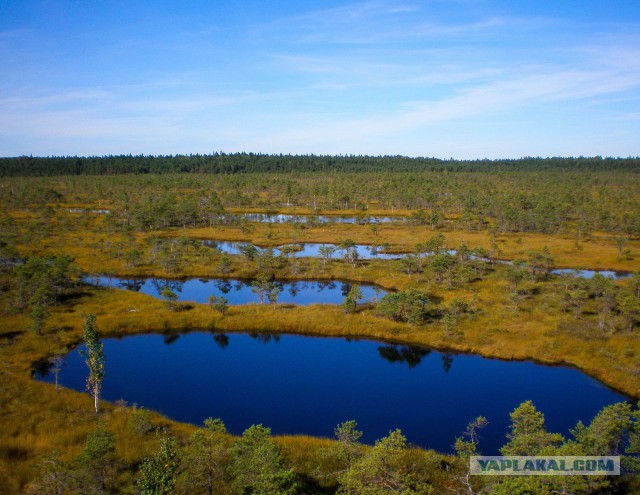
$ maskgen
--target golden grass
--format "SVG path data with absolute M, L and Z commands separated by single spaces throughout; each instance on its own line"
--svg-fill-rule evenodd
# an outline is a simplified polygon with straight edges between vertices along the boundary
M 472 353 L 504 359 L 534 359 L 551 364 L 570 364 L 632 396 L 640 397 L 640 376 L 628 373 L 637 363 L 637 356 L 628 356 L 625 351 L 630 348 L 640 351 L 638 336 L 616 335 L 608 339 L 593 341 L 562 333 L 550 334 L 549 329 L 557 327 L 557 318 L 546 308 L 529 307 L 516 315 L 502 309 L 503 301 L 498 297 L 486 300 L 497 289 L 488 282 L 480 285 L 476 294 L 485 307 L 494 307 L 495 311 L 486 310 L 476 318 L 461 320 L 459 327 L 463 335 L 453 339 L 445 338 L 437 324 L 416 327 L 377 317 L 371 310 L 347 315 L 338 307 L 317 305 L 302 307 L 252 305 L 233 307 L 223 316 L 204 305 L 189 304 L 189 309 L 170 311 L 163 302 L 146 295 L 120 290 L 90 289 L 71 305 L 56 307 L 42 337 L 26 332 L 1 348 L 3 383 L 10 385 L 3 390 L 3 423 L 10 426 L 0 431 L 0 443 L 3 447 L 0 469 L 11 470 L 9 493 L 33 476 L 33 462 L 40 455 L 58 448 L 69 461 L 81 450 L 87 432 L 94 426 L 95 416 L 91 411 L 91 399 L 87 395 L 63 389 L 56 394 L 53 387 L 30 379 L 31 362 L 55 354 L 78 343 L 84 316 L 90 313 L 96 314 L 101 334 L 105 336 L 129 335 L 144 332 L 168 332 L 204 329 L 226 332 L 255 331 L 293 333 L 312 335 L 370 338 L 408 344 L 420 344 L 438 349 Z M 126 427 L 127 410 L 106 404 L 104 416 L 117 439 L 118 455 L 132 466 L 155 446 L 153 438 L 136 439 Z M 278 442 L 296 459 L 296 468 L 303 472 L 315 458 L 316 447 L 324 446 L 328 440 L 296 436 L 279 438 Z M 154 414 L 154 423 L 169 426 L 183 439 L 194 427 L 174 423 Z M 20 317 L 9 316 L 1 321 L 0 330 L 16 329 Z
M 390 247 L 389 252 L 412 252 L 416 243 L 424 242 L 434 235 L 440 233 L 446 236 L 448 246 L 453 248 L 464 242 L 471 247 L 481 247 L 491 251 L 492 235 L 485 231 L 444 230 L 434 231 L 428 226 L 414 226 L 387 224 L 378 225 L 378 232 L 375 236 L 370 225 L 332 224 L 299 229 L 287 224 L 275 224 L 253 223 L 251 232 L 244 232 L 237 228 L 220 226 L 211 228 L 185 229 L 175 229 L 162 233 L 168 236 L 184 236 L 196 239 L 209 239 L 223 241 L 243 241 L 266 247 L 295 242 L 338 243 L 348 238 L 360 244 L 389 243 Z M 548 247 L 558 267 L 620 270 L 631 271 L 640 269 L 640 240 L 628 241 L 626 247 L 636 254 L 634 260 L 620 259 L 614 237 L 603 233 L 593 233 L 589 240 L 579 242 L 577 246 L 573 236 L 556 234 L 550 235 L 535 233 L 498 234 L 497 241 L 499 251 L 494 255 L 499 258 L 512 260 L 520 258 L 526 259 L 530 251 L 542 251 L 543 247 Z
M 300 242 L 337 243 L 350 239 L 360 244 L 389 243 L 391 253 L 411 252 L 417 243 L 425 241 L 440 232 L 447 238 L 447 247 L 454 248 L 464 242 L 469 246 L 492 250 L 492 234 L 487 231 L 473 231 L 446 229 L 434 231 L 429 226 L 411 226 L 401 223 L 379 224 L 374 234 L 371 225 L 335 224 L 302 227 L 286 223 L 269 224 L 251 221 L 249 229 L 232 226 L 217 226 L 209 228 L 174 228 L 152 233 L 135 233 L 132 238 L 104 231 L 105 215 L 84 215 L 82 225 L 71 224 L 70 228 L 60 232 L 55 221 L 51 224 L 52 232 L 36 244 L 30 243 L 18 246 L 22 251 L 36 249 L 41 252 L 63 251 L 73 255 L 81 266 L 92 271 L 103 269 L 126 269 L 124 262 L 116 260 L 99 251 L 98 246 L 101 242 L 122 243 L 124 250 L 130 249 L 131 238 L 139 249 L 146 245 L 145 241 L 152 235 L 224 241 L 243 241 L 266 247 Z M 527 233 L 498 234 L 496 238 L 498 251 L 493 254 L 498 258 L 511 260 L 519 258 L 526 259 L 531 251 L 541 251 L 547 246 L 558 267 L 606 270 L 634 271 L 640 269 L 640 240 L 628 240 L 624 248 L 632 251 L 632 259 L 620 258 L 615 236 L 602 232 L 594 232 L 588 239 L 577 242 L 573 233 L 555 234 Z M 33 218 L 34 213 L 15 209 L 10 215 L 21 224 Z M 78 215 L 61 211 L 61 218 L 72 217 L 77 224 Z M 243 207 L 242 211 L 263 213 L 269 210 Z M 286 213 L 309 213 L 304 209 L 289 209 Z
M 489 280 L 478 285 L 476 293 L 483 310 L 475 319 L 462 319 L 459 326 L 462 336 L 453 339 L 444 337 L 438 323 L 416 327 L 377 317 L 370 309 L 356 314 L 346 314 L 338 307 L 318 305 L 304 307 L 251 305 L 231 307 L 225 317 L 203 305 L 188 304 L 189 309 L 170 311 L 163 302 L 143 294 L 113 289 L 89 289 L 73 303 L 55 308 L 42 337 L 25 332 L 0 348 L 3 388 L 1 409 L 4 427 L 0 432 L 0 469 L 12 471 L 4 493 L 11 493 L 33 476 L 33 463 L 40 455 L 58 448 L 69 462 L 78 453 L 95 420 L 89 395 L 63 389 L 57 394 L 52 386 L 30 379 L 32 362 L 64 351 L 80 340 L 82 322 L 88 313 L 97 314 L 100 333 L 105 336 L 129 335 L 144 332 L 169 332 L 207 329 L 222 332 L 263 331 L 328 336 L 369 338 L 407 344 L 418 344 L 438 349 L 472 353 L 503 359 L 532 359 L 551 364 L 569 364 L 634 397 L 640 397 L 640 377 L 628 371 L 637 367 L 640 348 L 636 335 L 618 335 L 602 340 L 587 340 L 578 335 L 550 331 L 558 326 L 558 316 L 547 307 L 526 306 L 519 315 L 502 310 L 506 302 L 499 294 L 501 281 Z M 153 437 L 139 438 L 128 430 L 126 424 L 127 410 L 113 405 L 105 405 L 103 416 L 117 438 L 118 456 L 132 467 L 155 446 Z M 304 472 L 316 460 L 317 448 L 326 445 L 327 440 L 301 436 L 278 438 L 279 442 L 292 457 L 297 470 Z M 183 439 L 193 430 L 192 426 L 178 424 L 153 414 L 154 424 L 169 426 Z M 19 328 L 22 316 L 7 316 L 0 323 L 0 333 Z M 125 473 L 119 481 L 124 487 L 130 480 Z
M 0 480 L 0 493 L 17 493 L 22 485 L 33 476 L 33 463 L 39 456 L 58 448 L 69 461 L 78 453 L 95 421 L 89 396 L 63 389 L 57 394 L 51 386 L 30 379 L 32 362 L 64 351 L 79 342 L 82 322 L 87 314 L 97 314 L 100 331 L 105 337 L 146 332 L 171 332 L 204 329 L 226 332 L 264 331 L 313 335 L 370 338 L 506 359 L 534 359 L 543 363 L 572 365 L 608 385 L 636 398 L 640 397 L 640 340 L 634 333 L 595 337 L 589 332 L 558 330 L 572 318 L 560 312 L 551 295 L 545 292 L 524 302 L 518 314 L 508 308 L 506 283 L 496 274 L 489 274 L 486 279 L 452 292 L 425 280 L 422 276 L 400 274 L 394 261 L 370 261 L 355 269 L 337 260 L 325 266 L 320 260 L 305 260 L 306 270 L 293 275 L 288 268 L 275 271 L 278 278 L 316 279 L 333 278 L 376 283 L 387 288 L 401 289 L 416 286 L 426 289 L 445 304 L 454 297 L 477 298 L 480 311 L 474 318 L 464 317 L 458 322 L 459 337 L 446 337 L 437 322 L 418 327 L 397 323 L 376 316 L 371 309 L 357 314 L 345 314 L 340 307 L 316 305 L 304 307 L 250 305 L 230 308 L 225 317 L 203 305 L 190 304 L 182 311 L 170 311 L 163 302 L 146 295 L 119 290 L 87 288 L 81 296 L 53 309 L 42 337 L 25 331 L 12 340 L 0 340 L 0 418 Z M 408 251 L 435 234 L 430 228 L 388 224 L 380 225 L 376 236 L 370 226 L 335 224 L 301 229 L 290 225 L 253 223 L 249 232 L 236 227 L 217 227 L 209 229 L 171 229 L 160 233 L 166 237 L 244 241 L 273 246 L 291 242 L 339 242 L 349 238 L 358 243 L 389 242 L 395 251 Z M 63 227 L 54 220 L 53 231 L 35 242 L 25 242 L 17 247 L 22 254 L 34 251 L 40 254 L 64 252 L 73 256 L 78 266 L 88 273 L 109 273 L 122 276 L 167 276 L 159 264 L 131 267 L 98 247 L 100 238 L 126 246 L 132 241 L 121 235 L 108 235 L 103 232 L 104 216 L 85 218 L 86 224 Z M 499 257 L 513 259 L 548 246 L 558 266 L 599 269 L 638 270 L 639 260 L 619 260 L 613 238 L 597 233 L 577 246 L 570 235 L 515 234 L 498 236 Z M 118 456 L 132 466 L 155 446 L 153 437 L 136 438 L 126 427 L 127 410 L 106 404 L 104 416 L 117 438 Z M 217 267 L 220 256 L 203 248 L 200 255 L 190 248 L 174 277 L 220 277 Z M 305 437 L 282 437 L 277 440 L 295 461 L 298 472 L 307 472 L 317 450 L 328 440 Z M 444 231 L 450 248 L 464 242 L 471 246 L 492 247 L 489 232 Z M 28 317 L 10 313 L 0 318 L 0 337 L 28 328 Z M 256 268 L 234 256 L 228 277 L 254 277 Z M 172 422 L 153 414 L 154 424 L 169 426 L 184 439 L 194 428 Z M 35 219 L 31 212 L 11 212 L 19 225 Z M 133 237 L 135 247 L 142 248 L 151 234 L 137 232 Z M 118 486 L 130 484 L 131 471 L 124 471 Z M 626 247 L 637 253 L 640 243 L 631 240 Z

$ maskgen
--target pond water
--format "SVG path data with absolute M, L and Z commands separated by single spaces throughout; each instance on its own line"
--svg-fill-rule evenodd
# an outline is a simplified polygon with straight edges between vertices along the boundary
M 334 223 L 357 224 L 386 223 L 405 221 L 404 217 L 367 216 L 367 215 L 357 216 L 307 215 L 275 214 L 252 213 L 237 214 L 237 217 L 251 221 L 267 223 L 284 223 L 288 222 L 297 223 Z
M 504 443 L 509 421 L 509 413 L 525 400 L 530 400 L 545 414 L 548 429 L 566 434 L 580 420 L 588 422 L 603 406 L 627 399 L 574 369 L 539 365 L 531 362 L 507 362 L 470 355 L 456 355 L 431 351 L 425 348 L 395 345 L 365 340 L 261 334 L 218 334 L 194 332 L 181 335 L 143 335 L 103 340 L 106 363 L 103 396 L 108 401 L 123 400 L 158 411 L 175 420 L 199 424 L 207 417 L 221 417 L 232 433 L 239 434 L 250 425 L 260 423 L 270 427 L 275 434 L 306 434 L 330 437 L 336 424 L 355 418 L 368 444 L 386 435 L 390 429 L 401 428 L 411 443 L 445 452 L 452 452 L 452 445 L 470 421 L 481 415 L 487 417 L 490 426 L 480 431 L 480 450 L 485 454 L 495 454 Z M 87 367 L 76 348 L 67 355 L 58 377 L 62 385 L 80 391 L 85 390 Z M 55 377 L 45 366 L 36 369 L 36 378 L 52 383 Z
M 301 243 L 288 245 L 295 249 L 290 255 L 298 258 L 307 257 L 321 257 L 321 248 L 328 248 L 334 250 L 330 255 L 330 259 L 338 259 L 344 256 L 345 250 L 340 248 L 337 244 L 327 243 Z M 258 252 L 263 252 L 265 248 L 260 248 L 249 243 L 243 242 L 203 240 L 203 245 L 220 251 L 227 254 L 237 255 L 242 254 L 242 247 L 251 246 L 255 247 Z M 380 248 L 376 249 L 369 245 L 364 245 L 358 244 L 353 246 L 358 255 L 358 259 L 398 259 L 404 256 L 401 254 L 391 254 L 380 252 Z M 273 249 L 273 254 L 277 256 L 281 253 L 283 246 Z
M 198 279 L 176 280 L 158 278 L 138 279 L 126 279 L 114 277 L 98 276 L 84 279 L 89 283 L 102 286 L 119 288 L 139 292 L 159 298 L 164 287 L 169 287 L 178 297 L 178 301 L 186 301 L 200 303 L 207 303 L 210 295 L 225 297 L 230 305 L 260 303 L 257 293 L 253 292 L 250 280 L 226 279 Z M 341 304 L 354 283 L 334 280 L 335 281 L 307 281 L 275 282 L 280 289 L 278 303 L 286 303 L 299 305 L 320 304 Z M 359 284 L 364 297 L 362 303 L 380 299 L 386 294 L 385 290 L 370 284 Z
M 67 211 L 71 213 L 86 213 L 103 214 L 107 214 L 111 213 L 111 210 L 105 209 L 97 209 L 77 208 L 67 208 Z
M 552 270 L 552 273 L 558 275 L 575 275 L 576 277 L 590 279 L 596 274 L 600 274 L 606 277 L 614 279 L 620 279 L 627 278 L 631 277 L 631 273 L 627 272 L 620 272 L 608 270 L 596 270 L 574 269 L 566 268 L 564 269 L 558 269 Z
M 296 248 L 296 251 L 292 252 L 292 256 L 297 257 L 321 257 L 320 248 L 325 247 L 333 249 L 330 259 L 339 259 L 343 257 L 345 251 L 336 244 L 328 243 L 301 243 L 289 245 Z M 606 277 L 617 279 L 621 279 L 630 277 L 632 273 L 607 270 L 594 270 L 564 268 L 551 270 L 551 273 L 557 275 L 572 274 L 581 278 L 591 278 L 598 273 Z M 397 253 L 385 253 L 380 251 L 380 248 L 375 249 L 370 245 L 357 244 L 354 247 L 358 254 L 358 258 L 363 260 L 374 259 L 390 260 L 404 258 L 408 253 L 401 254 Z M 261 253 L 264 249 L 245 242 L 203 240 L 202 244 L 227 254 L 238 255 L 242 254 L 242 246 L 253 246 Z M 498 259 L 494 262 L 502 264 L 512 264 L 512 261 Z M 280 254 L 281 247 L 273 249 L 274 255 Z M 453 249 L 446 252 L 453 256 L 457 253 Z M 486 258 L 477 258 L 483 261 L 491 261 Z M 473 255 L 470 259 L 474 259 Z

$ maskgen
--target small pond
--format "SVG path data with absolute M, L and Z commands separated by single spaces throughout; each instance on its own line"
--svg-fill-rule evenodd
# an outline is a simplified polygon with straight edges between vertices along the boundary
M 621 279 L 630 277 L 632 273 L 626 272 L 622 272 L 607 270 L 597 270 L 575 269 L 566 268 L 562 269 L 555 269 L 551 272 L 556 275 L 575 275 L 576 277 L 589 279 L 593 278 L 595 274 L 600 274 L 606 277 L 614 279 Z
M 71 213 L 78 213 L 85 214 L 83 213 L 104 214 L 110 214 L 112 210 L 104 209 L 98 209 L 76 208 L 67 208 L 66 212 L 67 211 Z
M 328 243 L 299 243 L 289 245 L 292 249 L 291 256 L 299 258 L 308 257 L 323 257 L 322 250 L 323 248 L 331 250 L 327 257 L 334 259 L 342 258 L 346 252 L 336 244 Z M 203 240 L 201 244 L 227 254 L 237 255 L 242 254 L 242 248 L 248 246 L 254 246 L 258 252 L 263 252 L 265 249 L 243 242 Z M 353 246 L 358 255 L 358 259 L 399 259 L 404 256 L 401 254 L 390 254 L 381 252 L 380 248 L 376 249 L 369 245 L 364 245 L 358 244 Z M 273 250 L 273 254 L 277 256 L 281 253 L 282 246 Z
M 290 254 L 295 257 L 322 257 L 321 248 L 332 248 L 331 259 L 338 259 L 344 256 L 345 251 L 336 244 L 328 243 L 300 243 L 289 245 L 297 249 Z M 581 278 L 591 278 L 598 273 L 608 278 L 621 279 L 630 277 L 632 273 L 608 270 L 594 270 L 562 268 L 552 270 L 551 273 L 557 275 L 574 275 Z M 227 254 L 242 255 L 242 246 L 254 246 L 258 252 L 264 251 L 264 249 L 245 242 L 202 240 L 203 245 Z M 370 245 L 359 244 L 354 246 L 358 254 L 358 259 L 380 259 L 385 260 L 400 259 L 408 255 L 405 253 L 385 253 L 379 248 L 375 249 Z M 512 264 L 512 261 L 497 259 L 493 261 L 501 264 Z M 281 247 L 273 250 L 274 255 L 280 254 Z M 452 249 L 446 252 L 453 256 L 457 253 Z M 477 258 L 483 261 L 491 261 L 486 258 Z M 430 254 L 423 254 L 424 257 Z M 469 258 L 474 259 L 474 255 Z
M 308 215 L 276 214 L 254 213 L 244 213 L 236 215 L 237 217 L 251 221 L 267 223 L 319 223 L 323 224 L 330 223 L 361 224 L 383 223 L 400 222 L 405 220 L 405 217 L 371 216 L 366 215 L 358 216 Z
M 230 305 L 236 305 L 256 303 L 260 302 L 258 295 L 254 292 L 250 280 L 228 279 L 198 279 L 176 280 L 158 278 L 138 279 L 130 279 L 102 276 L 84 278 L 87 282 L 97 285 L 131 290 L 159 298 L 163 289 L 168 286 L 178 297 L 178 301 L 186 301 L 200 303 L 208 303 L 208 298 L 212 295 L 225 297 Z M 278 303 L 286 303 L 299 305 L 320 304 L 341 304 L 353 285 L 351 282 L 330 280 L 324 281 L 305 281 L 275 282 L 280 290 Z M 364 297 L 361 302 L 370 302 L 379 299 L 385 295 L 386 291 L 376 286 L 369 284 L 359 284 Z
M 219 334 L 194 332 L 181 335 L 150 334 L 103 340 L 106 363 L 103 396 L 108 401 L 123 400 L 158 411 L 175 420 L 200 424 L 207 417 L 221 417 L 231 432 L 238 434 L 252 424 L 261 423 L 272 428 L 275 434 L 305 434 L 331 437 L 335 424 L 355 418 L 368 444 L 387 434 L 390 429 L 401 428 L 411 443 L 452 453 L 452 445 L 471 420 L 481 415 L 487 417 L 490 426 L 480 431 L 483 454 L 497 454 L 499 446 L 504 444 L 509 421 L 509 413 L 525 400 L 531 400 L 545 415 L 548 429 L 565 434 L 580 420 L 588 422 L 603 406 L 627 399 L 573 368 L 544 366 L 530 362 L 511 362 L 437 352 L 425 348 L 396 345 L 366 340 L 262 334 Z M 80 391 L 85 390 L 87 367 L 76 348 L 67 355 L 58 377 L 62 385 Z M 55 377 L 45 366 L 36 370 L 36 378 L 52 383 Z

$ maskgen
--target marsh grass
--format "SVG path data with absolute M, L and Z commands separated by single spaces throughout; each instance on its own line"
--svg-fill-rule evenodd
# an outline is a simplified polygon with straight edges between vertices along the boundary
M 571 365 L 630 396 L 640 398 L 640 338 L 634 333 L 601 334 L 594 331 L 595 318 L 588 302 L 580 323 L 560 310 L 557 294 L 545 283 L 523 297 L 516 310 L 511 308 L 507 283 L 498 264 L 489 270 L 484 279 L 449 290 L 426 273 L 406 275 L 397 261 L 370 260 L 355 267 L 337 260 L 324 265 L 319 259 L 300 260 L 294 272 L 292 265 L 272 269 L 272 275 L 280 279 L 341 279 L 374 283 L 388 289 L 420 288 L 430 294 L 434 307 L 445 307 L 455 298 L 477 301 L 478 312 L 456 318 L 455 332 L 446 333 L 437 314 L 418 327 L 378 317 L 374 308 L 364 305 L 353 315 L 336 306 L 251 305 L 230 307 L 224 316 L 203 304 L 180 303 L 178 312 L 169 310 L 163 301 L 142 294 L 115 289 L 84 287 L 72 288 L 64 300 L 52 308 L 40 337 L 30 332 L 28 317 L 15 311 L 12 283 L 4 278 L 0 298 L 2 312 L 0 324 L 0 493 L 15 494 L 33 475 L 38 458 L 59 449 L 67 463 L 74 461 L 96 421 L 90 396 L 32 380 L 33 363 L 67 352 L 80 342 L 82 323 L 87 314 L 95 314 L 102 337 L 121 336 L 150 332 L 173 334 L 197 329 L 219 332 L 273 332 L 374 339 L 505 359 L 533 359 L 543 363 Z M 248 229 L 230 225 L 204 229 L 168 229 L 162 232 L 121 234 L 109 229 L 105 216 L 14 209 L 8 213 L 11 225 L 6 232 L 20 254 L 71 254 L 82 272 L 128 276 L 187 277 L 219 277 L 220 255 L 211 249 L 190 247 L 170 274 L 158 263 L 150 263 L 150 237 L 244 241 L 267 247 L 296 242 L 338 243 L 348 238 L 358 243 L 389 242 L 393 252 L 411 251 L 417 242 L 423 242 L 436 233 L 429 228 L 395 224 L 378 224 L 376 233 L 367 225 L 333 224 L 301 228 L 286 224 L 251 224 Z M 620 259 L 616 244 L 607 234 L 595 233 L 577 244 L 571 234 L 520 234 L 498 235 L 496 258 L 515 259 L 548 246 L 558 266 L 597 269 L 638 270 L 638 258 Z M 154 435 L 139 435 L 127 427 L 132 408 L 107 403 L 101 416 L 116 436 L 117 456 L 121 465 L 115 487 L 129 488 L 137 463 L 157 446 Z M 320 460 L 320 451 L 329 440 L 299 436 L 277 438 L 298 472 L 308 477 Z M 492 250 L 491 233 L 450 230 L 441 229 L 451 249 L 463 242 Z M 230 256 L 231 263 L 225 277 L 254 278 L 259 270 L 240 256 Z M 169 428 L 184 442 L 195 426 L 176 423 L 151 412 L 153 426 Z M 133 266 L 115 253 L 139 248 L 141 261 Z M 632 239 L 626 246 L 637 254 L 640 242 Z M 366 214 L 410 213 L 369 210 Z M 81 194 L 73 206 L 96 206 L 83 203 Z M 309 213 L 299 209 L 282 213 Z M 246 208 L 241 211 L 265 212 Z

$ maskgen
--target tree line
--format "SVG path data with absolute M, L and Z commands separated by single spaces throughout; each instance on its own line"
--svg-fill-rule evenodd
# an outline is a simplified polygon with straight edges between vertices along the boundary
M 78 156 L 59 156 L 41 157 L 25 156 L 0 158 L 0 176 L 38 176 L 172 173 L 200 173 L 229 174 L 267 172 L 287 173 L 294 172 L 413 172 L 426 170 L 444 172 L 475 171 L 479 172 L 498 171 L 526 171 L 562 169 L 579 170 L 622 170 L 638 172 L 640 168 L 640 157 L 619 158 L 604 157 L 555 157 L 551 158 L 527 157 L 516 159 L 496 159 L 460 160 L 419 157 L 348 155 L 333 156 L 325 155 L 275 155 L 255 153 L 229 153 L 217 152 L 210 154 L 171 155 L 118 155 L 82 157 Z

